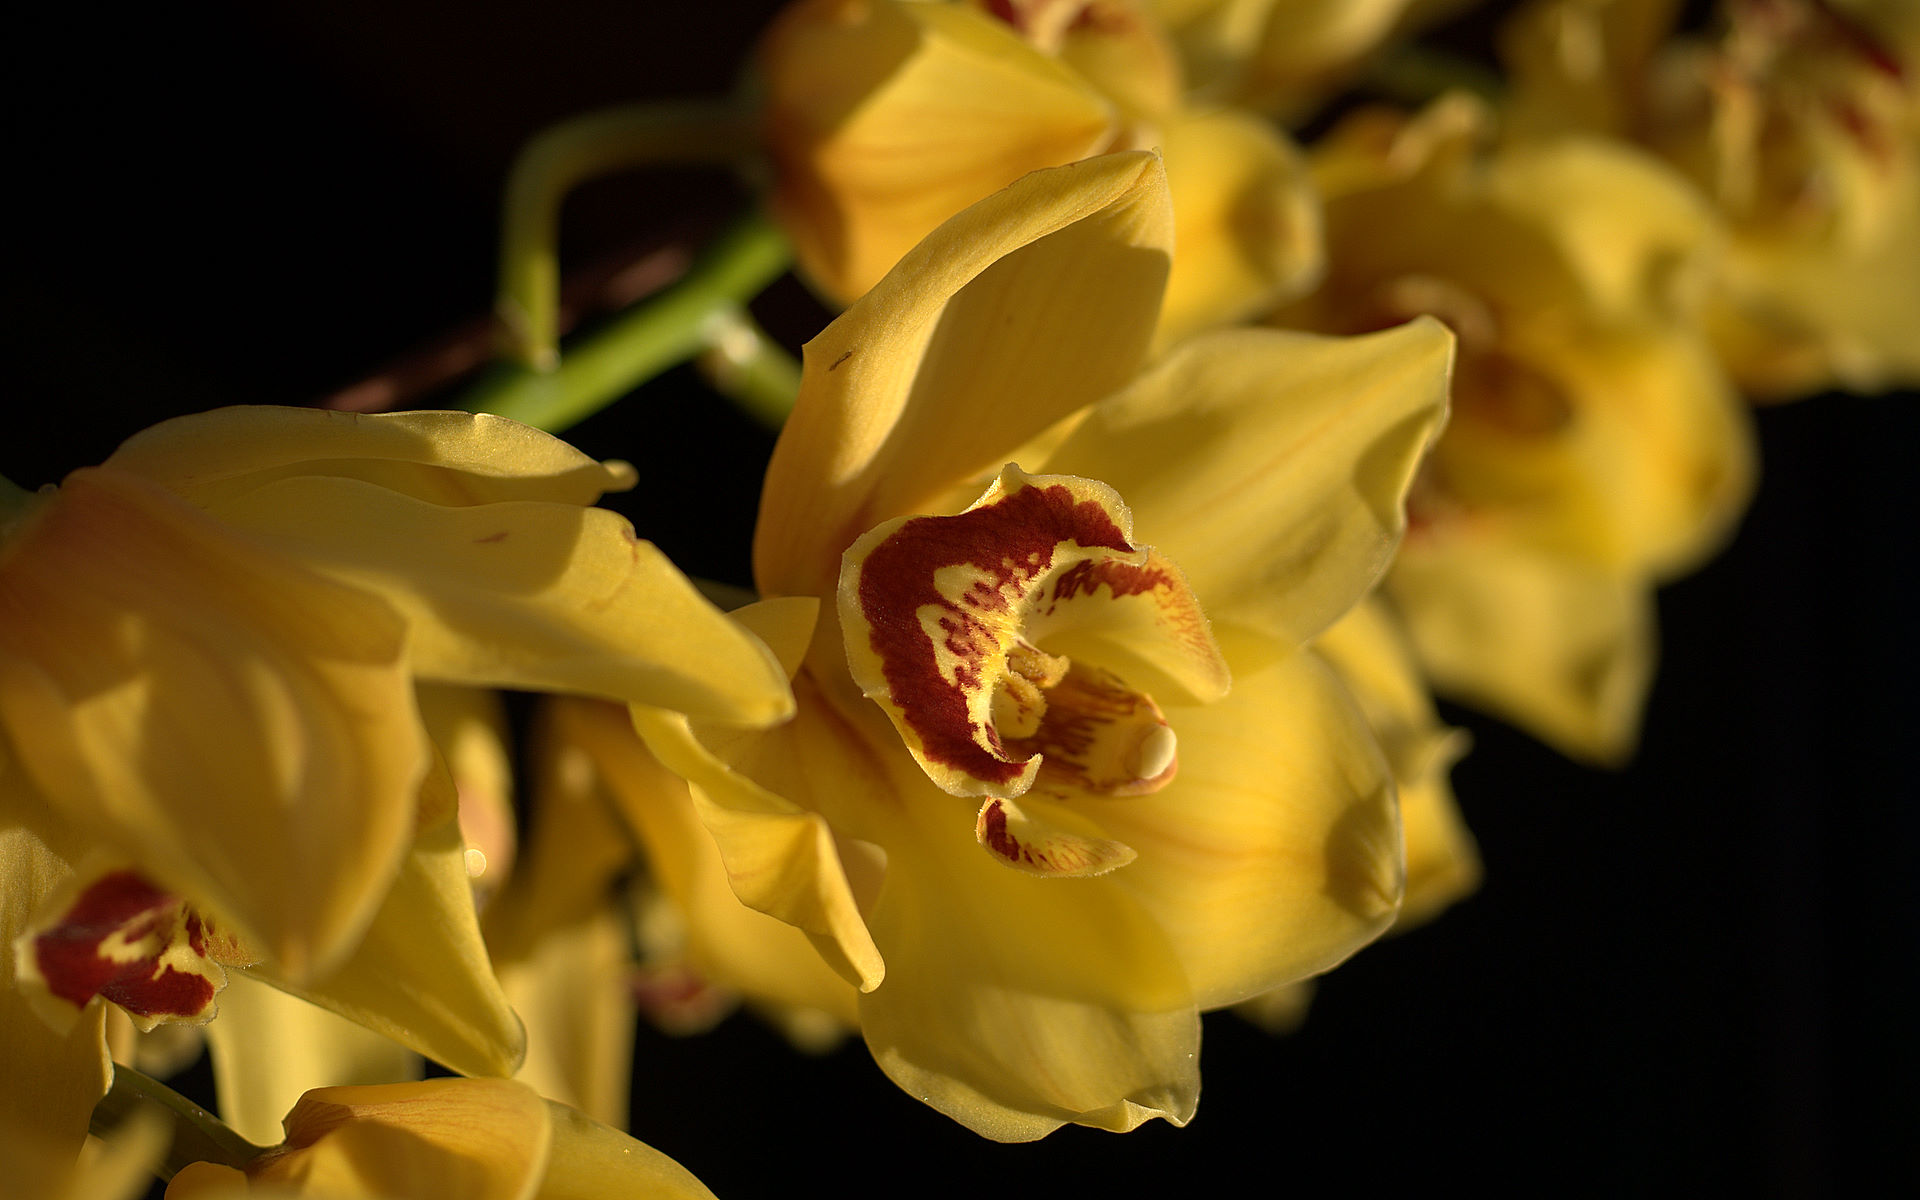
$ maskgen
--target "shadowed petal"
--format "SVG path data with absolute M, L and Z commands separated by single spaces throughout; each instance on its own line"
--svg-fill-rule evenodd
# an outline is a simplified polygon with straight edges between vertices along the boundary
M 85 1141 L 93 1108 L 109 1088 L 112 1068 L 107 1056 L 102 1005 L 86 1009 L 64 1033 L 57 1032 L 36 1013 L 16 984 L 13 947 L 15 938 L 26 929 L 30 915 L 70 874 L 70 868 L 24 828 L 0 827 L 0 951 L 0 1150 L 9 1151 L 7 1161 L 24 1174 L 13 1177 L 32 1194 L 33 1176 L 26 1171 L 43 1167 L 56 1178 L 70 1168 Z M 0 787 L 17 786 L 0 763 Z M 33 1154 L 22 1163 L 10 1154 L 16 1148 Z
M 290 979 L 271 960 L 251 969 L 256 977 L 347 1017 L 466 1075 L 511 1075 L 525 1052 L 525 1034 L 495 977 L 478 927 L 451 781 L 442 765 L 431 774 L 421 798 L 423 825 L 388 894 L 358 946 L 337 972 L 306 984 Z
M 244 1138 L 265 1146 L 280 1140 L 282 1117 L 304 1092 L 318 1086 L 393 1083 L 419 1079 L 424 1066 L 419 1054 L 378 1032 L 253 979 L 243 972 L 232 972 L 220 997 L 220 1013 L 206 1028 L 222 1120 Z
M 1401 609 L 1423 665 L 1438 688 L 1536 732 L 1567 753 L 1601 763 L 1619 763 L 1630 755 L 1637 741 L 1639 716 L 1655 663 L 1655 620 L 1648 581 L 1571 560 L 1498 545 L 1466 543 L 1405 554 L 1396 564 L 1387 590 Z
M 151 880 L 226 923 L 297 977 L 326 969 L 356 940 L 388 886 L 411 833 L 415 796 L 428 761 L 406 666 L 406 624 L 381 598 L 317 573 L 217 524 L 156 487 L 119 471 L 77 471 L 7 547 L 0 565 L 0 710 L 22 769 L 58 818 L 138 859 Z
M 772 204 L 807 275 L 833 299 L 845 304 L 869 289 L 924 236 L 953 214 L 1032 170 L 1081 159 L 1105 146 L 1112 136 L 1113 111 L 1093 88 L 1000 22 L 962 5 L 820 0 L 789 5 L 767 33 L 759 54 L 766 91 L 766 140 L 777 171 Z

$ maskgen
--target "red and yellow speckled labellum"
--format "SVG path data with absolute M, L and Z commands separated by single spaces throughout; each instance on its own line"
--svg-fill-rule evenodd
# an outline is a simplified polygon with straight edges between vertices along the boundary
M 1136 661 L 1155 664 L 1203 698 L 1225 693 L 1228 674 L 1198 602 L 1175 565 L 1132 540 L 1131 516 L 1118 494 L 1100 482 L 1067 476 L 1029 476 L 1010 464 L 979 501 L 957 516 L 897 518 L 866 533 L 844 556 L 838 601 L 853 679 L 886 711 L 928 777 L 949 794 L 1011 800 L 1037 787 L 1050 798 L 1141 795 L 1163 788 L 1177 770 L 1177 737 L 1151 697 L 1111 670 L 1046 650 L 1048 639 L 1086 632 L 1124 640 Z M 1031 817 L 1007 804 L 983 807 L 976 830 L 982 845 L 1015 865 L 1052 874 L 1083 874 L 1112 869 L 1133 856 L 1124 846 L 1088 843 L 1062 832 L 1037 833 Z
M 50 897 L 42 915 L 14 943 L 17 978 L 43 1011 L 76 1013 L 97 995 L 123 1009 L 144 1032 L 162 1023 L 200 1024 L 214 1017 L 217 995 L 226 985 L 225 966 L 246 966 L 257 960 L 178 897 L 165 892 L 134 871 L 115 868 L 76 877 Z

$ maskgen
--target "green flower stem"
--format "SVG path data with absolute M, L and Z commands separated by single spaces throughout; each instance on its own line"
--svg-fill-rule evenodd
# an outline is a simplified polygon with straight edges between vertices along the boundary
M 709 344 L 697 361 L 701 372 L 718 391 L 732 398 L 742 410 L 768 428 L 777 432 L 791 413 L 799 391 L 802 366 L 786 349 L 770 339 L 743 307 L 717 314 L 709 329 Z
M 571 426 L 667 368 L 697 356 L 736 323 L 742 304 L 788 270 L 792 252 L 783 234 L 763 215 L 756 212 L 736 222 L 698 257 L 685 276 L 662 293 L 630 309 L 570 346 L 556 368 L 544 371 L 504 363 L 485 376 L 461 402 L 468 410 L 494 412 L 555 433 Z
M 754 153 L 758 136 L 751 115 L 730 102 L 675 102 L 623 106 L 581 115 L 542 131 L 521 151 L 510 171 L 504 204 L 497 314 L 505 330 L 507 356 L 518 364 L 538 370 L 551 370 L 557 357 L 558 266 L 557 261 L 558 215 L 563 197 L 578 184 L 595 177 L 650 164 L 729 164 Z
M 93 1111 L 89 1130 L 97 1136 L 107 1136 L 137 1109 L 159 1112 L 169 1125 L 172 1135 L 167 1155 L 155 1172 L 168 1181 L 180 1170 L 192 1162 L 211 1161 L 242 1169 L 266 1150 L 241 1137 L 212 1114 L 160 1082 L 122 1065 L 115 1064 L 112 1085 Z

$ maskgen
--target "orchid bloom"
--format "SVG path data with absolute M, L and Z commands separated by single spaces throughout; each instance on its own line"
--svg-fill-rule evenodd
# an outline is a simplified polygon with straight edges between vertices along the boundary
M 974 5 L 936 0 L 798 0 L 769 29 L 758 55 L 765 86 L 765 136 L 775 170 L 772 205 L 807 276 L 829 297 L 843 305 L 871 287 L 911 248 L 946 218 L 1030 171 L 1111 150 L 1161 148 L 1174 198 L 1177 249 L 1161 319 L 1163 344 L 1198 329 L 1243 319 L 1310 286 L 1321 265 L 1317 210 L 1300 153 L 1282 134 L 1247 112 L 1185 103 L 1178 60 L 1160 28 L 1131 0 L 1002 0 Z
M 1911 335 L 1910 318 L 1920 304 L 1920 8 L 1862 0 L 1780 0 L 1724 4 L 1722 27 L 1713 37 L 1669 38 L 1676 6 L 1656 0 L 1557 1 L 1524 8 L 1508 31 L 1506 47 L 1516 84 L 1516 121 L 1531 130 L 1599 132 L 1632 140 L 1674 166 L 1701 191 L 1729 232 L 1707 314 L 1716 348 L 1742 387 L 1760 399 L 1791 398 L 1834 386 L 1872 392 L 1920 382 L 1920 345 Z
M 802 392 L 769 468 L 755 541 L 755 577 L 765 599 L 734 616 L 765 639 L 794 677 L 796 718 L 763 732 L 636 705 L 633 719 L 653 754 L 687 786 L 644 789 L 647 804 L 690 807 L 714 843 L 736 901 L 796 928 L 851 989 L 859 1028 L 880 1067 L 910 1094 L 996 1140 L 1031 1140 L 1069 1122 L 1125 1131 L 1154 1116 L 1184 1124 L 1197 1102 L 1199 1013 L 1331 968 L 1393 921 L 1403 888 L 1401 844 L 1390 771 L 1359 710 L 1305 644 L 1359 600 L 1379 576 L 1402 529 L 1404 490 L 1444 415 L 1451 340 L 1433 321 L 1354 340 L 1241 329 L 1194 338 L 1143 370 L 1168 265 L 1172 214 L 1159 158 L 1134 151 L 1034 173 L 948 221 L 805 349 Z
M 782 718 L 792 697 L 766 650 L 727 621 L 617 515 L 588 506 L 604 491 L 633 483 L 630 467 L 593 461 L 549 436 L 505 420 L 457 412 L 368 417 L 306 410 L 233 408 L 166 422 L 129 439 L 109 460 L 19 504 L 0 533 L 0 830 L 6 831 L 8 1036 L 42 1047 L 7 1063 L 42 1062 L 60 1046 L 92 1064 L 102 995 L 144 1024 L 211 1019 L 229 967 L 332 1009 L 464 1073 L 508 1074 L 522 1054 L 522 1031 L 494 978 L 478 931 L 452 781 L 424 732 L 414 690 L 417 678 L 564 691 L 661 704 L 747 724 Z M 50 1060 L 6 1080 L 9 1098 L 51 1095 L 78 1128 L 104 1083 L 93 1066 L 69 1069 L 74 1095 L 54 1087 Z M 28 1003 L 51 1023 L 21 1026 Z
M 712 1200 L 712 1193 L 673 1159 L 566 1106 L 542 1098 L 517 1080 L 435 1079 L 416 1083 L 314 1089 L 303 1096 L 285 1118 L 285 1140 L 242 1169 L 211 1163 L 191 1163 L 174 1177 L 166 1192 L 167 1200 L 206 1200 L 253 1195 L 310 1196 L 320 1200 L 384 1200 L 389 1197 L 458 1196 L 472 1200 L 599 1200 L 614 1196 L 664 1200 Z
M 1354 68 L 1402 25 L 1410 10 L 1436 7 L 1411 0 L 1146 0 L 1146 6 L 1173 34 L 1190 73 L 1207 95 L 1226 97 L 1263 111 L 1295 116 L 1329 94 Z
M 1318 292 L 1275 316 L 1277 324 L 1350 334 L 1428 313 L 1444 319 L 1461 340 L 1451 423 L 1413 495 L 1413 527 L 1386 585 L 1436 689 L 1490 709 L 1579 758 L 1616 762 L 1632 752 L 1653 660 L 1652 588 L 1703 560 L 1726 538 L 1752 487 L 1753 453 L 1748 419 L 1693 320 L 1713 247 L 1712 222 L 1691 191 L 1655 161 L 1616 143 L 1577 137 L 1523 141 L 1489 153 L 1485 110 L 1457 95 L 1410 119 L 1383 112 L 1359 113 L 1328 136 L 1317 153 L 1334 268 Z

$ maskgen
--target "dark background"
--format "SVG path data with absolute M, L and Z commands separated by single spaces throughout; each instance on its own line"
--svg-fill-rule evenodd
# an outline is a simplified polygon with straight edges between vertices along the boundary
M 802 1058 L 746 1017 L 693 1042 L 641 1035 L 633 1129 L 736 1200 L 799 1184 L 930 1195 L 1089 1189 L 1381 1194 L 1453 1187 L 1572 1194 L 1657 1194 L 1708 1185 L 1737 1194 L 1850 1195 L 1914 1177 L 1920 798 L 1913 780 L 1915 509 L 1911 497 L 1918 397 L 1830 397 L 1758 413 L 1765 478 L 1740 535 L 1718 561 L 1661 594 L 1665 656 L 1639 761 L 1617 774 L 1579 768 L 1499 724 L 1450 709 L 1476 740 L 1454 781 L 1487 863 L 1485 887 L 1434 925 L 1369 949 L 1324 981 L 1305 1029 L 1276 1040 L 1219 1013 L 1207 1020 L 1204 1104 L 1187 1130 L 1155 1124 L 1123 1137 L 1070 1128 L 1034 1146 L 987 1144 L 894 1090 L 856 1044 L 823 1059 Z M 106 456 L 124 435 L 167 415 L 239 402 L 309 403 L 483 313 L 490 299 L 497 189 L 513 147 L 546 122 L 601 103 L 725 91 L 770 4 L 669 6 L 601 1 L 389 5 L 354 1 L 273 7 L 214 4 L 131 17 L 92 11 L 21 17 L 9 42 L 8 236 L 0 473 L 31 487 Z M 770 442 L 681 372 L 569 435 L 591 453 L 636 461 L 644 484 L 617 505 L 691 573 L 743 582 L 759 473 Z M 680 170 L 588 187 L 568 208 L 568 262 L 718 227 L 747 194 L 723 174 Z M 825 319 L 790 282 L 765 306 L 770 324 L 796 343 Z

